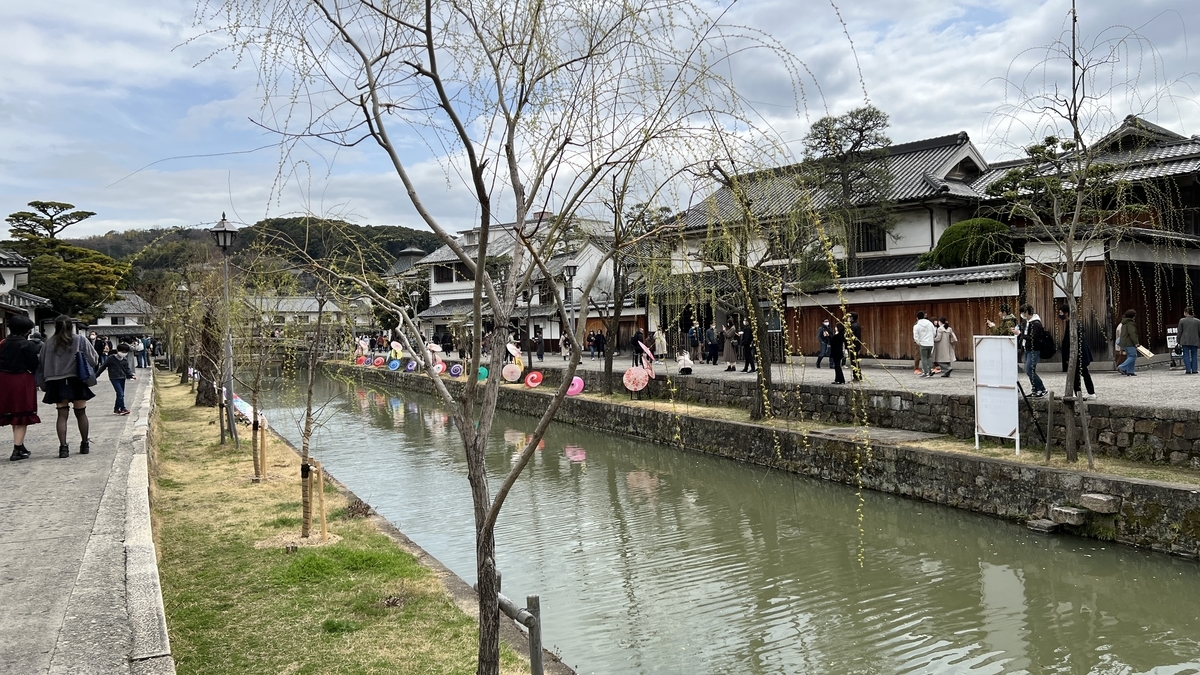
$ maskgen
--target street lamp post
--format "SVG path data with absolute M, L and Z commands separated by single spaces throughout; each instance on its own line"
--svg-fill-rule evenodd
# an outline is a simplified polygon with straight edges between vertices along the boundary
M 422 293 L 416 289 L 410 291 L 409 295 L 411 308 L 412 308 L 412 316 L 414 325 L 417 326 L 419 333 L 420 323 L 417 319 L 417 307 Z M 414 358 L 416 358 L 418 354 L 414 354 Z M 420 334 L 418 334 L 418 339 L 420 338 Z
M 213 236 L 217 247 L 221 249 L 223 256 L 223 272 L 225 312 L 225 326 L 224 353 L 222 375 L 225 402 L 224 407 L 225 424 L 222 425 L 221 444 L 225 444 L 225 434 L 227 430 L 236 447 L 240 447 L 234 416 L 233 391 L 233 357 L 230 312 L 230 289 L 228 255 L 228 249 L 232 244 L 238 233 L 227 220 L 223 211 L 221 220 L 209 231 Z
M 564 277 L 566 281 L 565 287 L 564 300 L 568 303 L 569 317 L 569 328 L 572 339 L 575 335 L 575 307 L 573 299 L 573 280 L 578 270 L 578 266 L 574 258 L 570 258 L 565 264 L 563 270 Z

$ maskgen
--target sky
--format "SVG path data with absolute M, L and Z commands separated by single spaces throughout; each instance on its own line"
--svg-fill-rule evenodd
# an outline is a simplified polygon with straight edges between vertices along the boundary
M 127 229 L 211 225 L 225 212 L 238 224 L 303 212 L 336 214 L 359 223 L 424 228 L 396 175 L 375 145 L 341 149 L 315 142 L 294 155 L 282 176 L 278 136 L 254 123 L 262 109 L 263 93 L 255 66 L 218 50 L 224 43 L 196 20 L 196 4 L 186 1 L 62 0 L 54 3 L 8 2 L 0 10 L 0 213 L 23 211 L 31 200 L 64 201 L 99 214 L 67 231 L 77 237 Z M 1068 26 L 1069 0 L 857 0 L 839 5 L 805 0 L 746 0 L 729 7 L 725 19 L 767 33 L 811 70 L 802 114 L 786 105 L 793 87 L 786 72 L 744 59 L 730 68 L 729 76 L 794 153 L 812 120 L 871 102 L 891 115 L 890 138 L 896 143 L 966 131 L 989 161 L 1014 158 L 1020 146 L 1032 140 L 1024 118 L 1004 114 L 1015 93 L 1004 78 L 1022 77 L 1043 53 L 1037 49 L 1059 37 Z M 1188 0 L 1088 0 L 1080 12 L 1080 33 L 1088 37 L 1135 28 L 1145 41 L 1122 54 L 1121 81 L 1137 74 L 1138 87 L 1119 91 L 1106 105 L 1111 120 L 1134 112 L 1180 133 L 1200 135 L 1200 3 Z M 416 129 L 398 143 L 429 208 L 453 230 L 469 227 L 475 210 Z

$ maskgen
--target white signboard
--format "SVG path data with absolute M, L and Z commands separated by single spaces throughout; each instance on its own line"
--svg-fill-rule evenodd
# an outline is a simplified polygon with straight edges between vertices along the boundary
M 975 394 L 975 442 L 978 450 L 980 435 L 1013 439 L 1016 443 L 1016 453 L 1020 455 L 1018 394 L 1017 379 L 1017 336 L 974 336 Z

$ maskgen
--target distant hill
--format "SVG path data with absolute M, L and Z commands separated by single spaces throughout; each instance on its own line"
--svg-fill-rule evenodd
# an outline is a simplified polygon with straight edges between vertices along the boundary
M 335 257 L 345 259 L 363 259 L 370 271 L 383 272 L 388 268 L 400 251 L 413 246 L 431 252 L 442 245 L 436 236 L 430 233 L 399 226 L 365 226 L 336 221 L 302 218 L 278 218 L 264 220 L 242 230 L 231 251 L 236 255 L 257 244 L 273 242 L 284 257 L 291 243 L 304 248 L 309 256 L 320 260 Z M 183 230 L 144 229 L 110 233 L 69 241 L 76 245 L 98 251 L 143 270 L 174 269 L 216 258 L 217 252 L 207 229 L 196 228 Z

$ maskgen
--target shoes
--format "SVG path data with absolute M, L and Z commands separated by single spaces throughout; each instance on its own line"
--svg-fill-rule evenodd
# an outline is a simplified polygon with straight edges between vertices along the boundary
M 118 409 L 119 410 L 114 410 L 113 415 L 121 415 L 122 413 L 122 411 Z
M 1044 390 L 1040 391 L 1031 392 L 1030 396 L 1036 398 L 1042 398 L 1046 396 L 1047 392 Z
M 1094 393 L 1088 393 L 1090 394 L 1086 394 L 1081 397 L 1085 400 L 1095 400 L 1098 396 Z
M 941 376 L 941 377 L 946 378 L 950 377 L 950 375 L 953 369 L 947 369 Z
M 29 458 L 31 454 L 25 447 L 24 445 L 14 445 L 13 453 L 10 457 L 10 461 L 17 461 Z
M 84 440 L 80 442 L 79 454 L 89 454 L 90 450 L 90 440 Z M 61 455 L 61 449 L 60 452 Z
M 69 457 L 69 445 L 60 445 L 59 450 L 59 458 L 65 458 Z
M 131 413 L 132 412 L 127 409 L 123 409 L 117 414 L 124 415 L 130 415 Z

